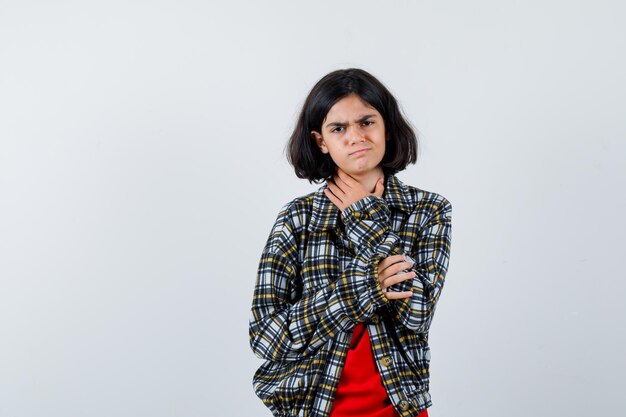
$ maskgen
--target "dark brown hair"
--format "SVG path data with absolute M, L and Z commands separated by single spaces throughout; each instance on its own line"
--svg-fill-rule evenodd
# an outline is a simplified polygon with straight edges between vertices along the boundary
M 354 92 L 363 100 L 376 109 L 383 117 L 386 139 L 385 154 L 380 164 L 386 176 L 404 170 L 409 163 L 416 164 L 418 145 L 417 138 L 409 122 L 404 118 L 395 98 L 381 82 L 365 70 L 354 68 L 334 70 L 316 83 L 306 98 L 295 127 L 286 146 L 288 162 L 294 167 L 297 177 L 308 179 L 310 183 L 331 179 L 337 168 L 330 155 L 322 153 L 311 134 L 311 131 L 321 131 L 323 121 L 331 108 L 336 102 Z

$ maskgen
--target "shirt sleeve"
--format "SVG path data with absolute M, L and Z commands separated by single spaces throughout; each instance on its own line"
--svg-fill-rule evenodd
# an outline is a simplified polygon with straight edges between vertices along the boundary
M 301 295 L 298 289 L 301 285 L 300 269 L 297 260 L 297 244 L 292 227 L 285 220 L 285 216 L 279 216 L 262 253 L 257 274 L 249 323 L 249 339 L 252 350 L 260 358 L 276 361 L 286 361 L 297 360 L 315 353 L 325 342 L 334 337 L 336 333 L 354 327 L 355 323 L 367 320 L 382 306 L 389 302 L 385 296 L 375 274 L 375 270 L 371 262 L 362 256 L 356 256 L 333 282 L 329 286 Z
M 402 241 L 399 236 L 392 232 L 391 227 L 391 213 L 384 199 L 378 196 L 370 195 L 353 203 L 341 212 L 341 217 L 344 224 L 347 237 L 351 240 L 354 245 L 356 253 L 364 255 L 366 258 L 379 261 L 386 257 L 401 252 Z
M 416 261 L 411 270 L 416 273 L 416 277 L 393 285 L 395 291 L 413 291 L 412 297 L 395 300 L 391 300 L 388 306 L 394 319 L 412 331 L 418 333 L 428 332 L 445 280 L 449 262 L 451 241 L 451 218 L 452 206 L 448 200 L 439 195 L 439 201 L 429 218 L 422 227 L 411 225 L 418 233 L 406 235 L 414 235 L 416 240 L 411 246 L 414 253 L 406 253 Z M 369 259 L 376 271 L 379 262 L 389 256 L 404 252 L 401 238 L 391 230 L 390 212 L 383 198 L 375 196 L 369 196 L 354 203 L 342 212 L 347 234 L 358 249 L 359 254 Z M 414 212 L 412 218 L 418 218 Z M 415 209 L 423 210 L 423 206 Z

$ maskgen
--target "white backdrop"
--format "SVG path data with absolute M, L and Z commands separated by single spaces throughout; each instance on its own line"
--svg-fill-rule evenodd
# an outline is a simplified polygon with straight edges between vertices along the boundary
M 248 346 L 248 320 L 258 258 L 279 208 L 285 203 L 320 186 L 297 178 L 282 152 L 307 92 L 320 77 L 336 68 L 361 67 L 381 79 L 396 96 L 416 129 L 422 146 L 418 164 L 397 175 L 403 182 L 445 195 L 454 205 L 450 269 L 430 334 L 432 416 L 620 416 L 625 414 L 622 391 L 626 349 L 623 267 L 625 140 L 626 7 L 620 1 L 316 1 L 217 2 L 197 1 L 0 1 L 0 10 L 0 417 L 271 416 L 252 390 L 251 378 L 260 363 Z

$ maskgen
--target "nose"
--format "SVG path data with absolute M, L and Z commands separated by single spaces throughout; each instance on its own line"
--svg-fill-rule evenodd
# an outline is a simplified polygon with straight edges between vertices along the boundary
M 359 128 L 360 126 L 357 124 L 350 124 L 346 129 L 346 135 L 348 142 L 348 143 L 352 144 L 355 143 L 362 142 L 364 139 L 363 135 Z

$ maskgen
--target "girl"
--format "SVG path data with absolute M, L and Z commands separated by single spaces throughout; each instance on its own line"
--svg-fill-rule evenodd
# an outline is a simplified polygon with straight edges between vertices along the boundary
M 430 349 L 428 343 L 428 332 L 448 267 L 451 238 L 451 203 L 441 195 L 405 184 L 394 175 L 416 160 L 418 139 L 401 113 L 396 100 L 383 84 L 365 70 L 350 68 L 329 73 L 314 86 L 306 99 L 288 146 L 288 160 L 294 166 L 296 175 L 312 182 L 326 181 L 318 190 L 294 199 L 282 207 L 271 230 L 259 262 L 249 324 L 250 346 L 256 355 L 265 360 L 254 374 L 253 385 L 256 394 L 276 417 L 428 417 L 427 408 L 432 405 L 429 390 Z

